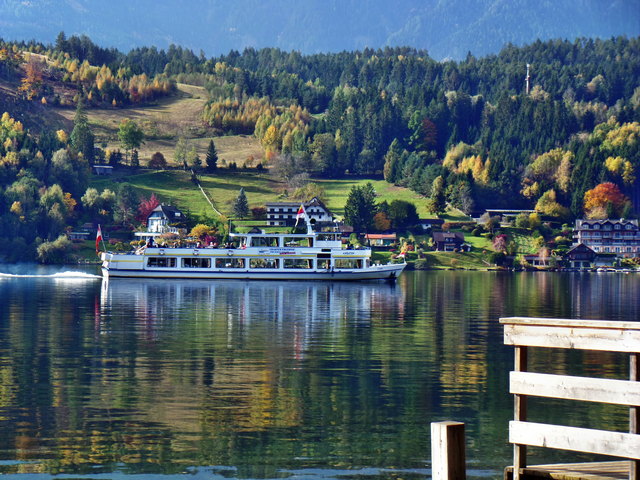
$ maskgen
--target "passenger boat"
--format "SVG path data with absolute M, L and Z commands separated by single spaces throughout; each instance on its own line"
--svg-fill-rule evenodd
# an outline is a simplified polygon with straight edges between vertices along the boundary
M 216 279 L 304 280 L 395 280 L 406 267 L 406 262 L 381 265 L 371 263 L 371 248 L 343 248 L 339 232 L 314 232 L 309 229 L 306 234 L 261 233 L 229 234 L 229 243 L 222 247 L 189 247 L 169 248 L 158 246 L 143 247 L 131 253 L 101 252 L 103 276 L 108 277 Z

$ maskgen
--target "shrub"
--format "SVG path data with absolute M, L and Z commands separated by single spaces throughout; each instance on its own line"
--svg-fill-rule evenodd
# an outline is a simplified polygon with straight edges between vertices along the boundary
M 266 207 L 253 207 L 255 208 L 251 208 L 251 213 L 253 218 L 257 220 L 267 219 L 267 211 Z
M 152 155 L 152 156 L 148 163 L 149 168 L 160 169 L 166 169 L 167 167 L 167 162 L 164 156 L 161 152 L 157 152 Z
M 59 264 L 64 263 L 69 260 L 69 256 L 72 249 L 72 244 L 65 234 L 61 235 L 55 240 L 51 242 L 43 242 L 37 249 L 37 257 L 40 262 L 46 264 Z
M 427 259 L 419 259 L 414 262 L 414 266 L 415 270 L 427 270 L 429 267 L 428 263 L 429 263 Z

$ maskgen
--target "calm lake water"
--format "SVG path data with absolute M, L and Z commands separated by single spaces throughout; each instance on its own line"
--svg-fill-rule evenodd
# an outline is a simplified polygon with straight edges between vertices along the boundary
M 466 422 L 469 477 L 502 478 L 502 469 L 511 462 L 512 448 L 507 442 L 508 421 L 512 418 L 512 398 L 507 392 L 508 373 L 513 363 L 513 349 L 503 345 L 500 316 L 536 316 L 637 321 L 640 317 L 640 274 L 577 274 L 470 272 L 405 272 L 396 285 L 290 282 L 123 280 L 102 281 L 91 268 L 81 276 L 58 274 L 66 269 L 0 266 L 0 339 L 0 474 L 18 479 L 159 477 L 166 478 L 414 479 L 430 478 L 430 421 L 455 420 Z M 626 412 L 581 403 L 569 412 L 550 406 L 531 414 L 534 421 L 626 427 Z M 627 361 L 613 355 L 558 351 L 532 356 L 531 363 L 571 371 L 570 362 L 583 359 L 589 374 L 628 375 Z M 560 454 L 542 450 L 541 460 L 556 460 Z

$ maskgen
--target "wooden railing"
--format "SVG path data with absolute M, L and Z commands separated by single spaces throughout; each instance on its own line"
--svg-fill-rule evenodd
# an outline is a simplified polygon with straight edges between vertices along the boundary
M 509 426 L 509 440 L 514 446 L 514 459 L 513 474 L 514 480 L 519 480 L 525 476 L 527 446 L 532 446 L 583 452 L 624 458 L 629 460 L 629 479 L 639 480 L 640 462 L 640 381 L 639 368 L 640 346 L 640 322 L 624 322 L 589 320 L 573 320 L 526 318 L 503 318 L 499 320 L 504 326 L 504 344 L 515 346 L 515 368 L 510 375 L 510 393 L 515 394 L 514 419 Z M 575 349 L 628 353 L 630 358 L 630 380 L 594 378 L 527 372 L 528 347 Z M 527 398 L 530 396 L 613 404 L 629 407 L 629 433 L 527 422 Z

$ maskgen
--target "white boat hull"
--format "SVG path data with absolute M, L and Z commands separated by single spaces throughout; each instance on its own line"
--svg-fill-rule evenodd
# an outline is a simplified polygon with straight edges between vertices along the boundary
M 183 279 L 230 279 L 253 280 L 293 280 L 336 281 L 388 280 L 395 280 L 402 272 L 407 264 L 394 264 L 392 265 L 374 266 L 362 270 L 340 271 L 297 271 L 289 272 L 280 270 L 268 271 L 186 271 L 174 270 L 170 271 L 109 269 L 103 267 L 102 271 L 105 278 L 160 278 Z

